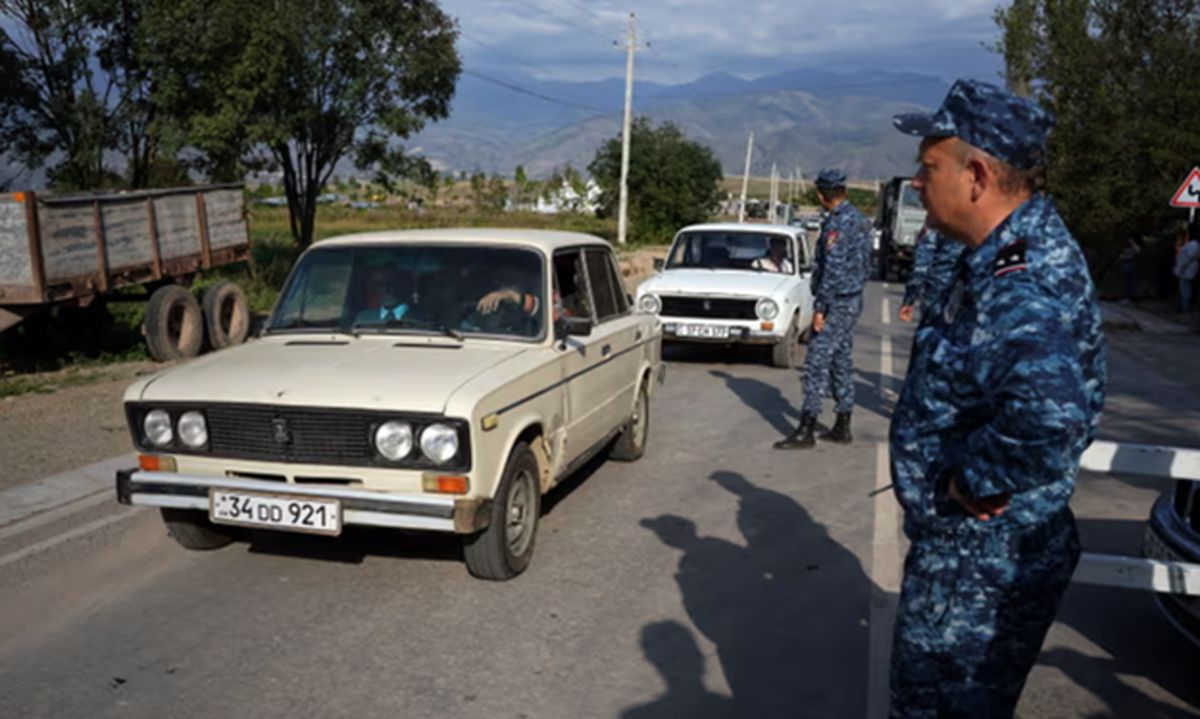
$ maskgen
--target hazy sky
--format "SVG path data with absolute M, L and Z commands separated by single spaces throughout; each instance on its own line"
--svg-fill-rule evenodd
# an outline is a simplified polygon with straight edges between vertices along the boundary
M 522 73 L 549 80 L 599 79 L 623 75 L 623 57 L 612 42 L 623 38 L 629 11 L 637 13 L 639 34 L 651 43 L 651 50 L 638 55 L 638 76 L 658 81 L 678 84 L 717 70 L 750 77 L 803 67 L 856 70 L 882 67 L 923 72 L 948 79 L 962 75 L 994 80 L 1001 66 L 999 58 L 981 45 L 993 42 L 998 34 L 991 15 L 1001 0 L 643 0 L 441 0 L 444 9 L 459 20 L 463 38 L 460 45 L 467 67 L 479 71 Z

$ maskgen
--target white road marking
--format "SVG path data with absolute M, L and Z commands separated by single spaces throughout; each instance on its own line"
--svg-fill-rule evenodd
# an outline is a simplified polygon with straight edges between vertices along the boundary
M 106 502 L 116 503 L 115 495 L 112 489 L 107 487 L 92 494 L 53 509 L 35 515 L 26 519 L 17 521 L 0 529 L 0 542 L 11 537 L 31 531 L 41 526 L 51 523 Z
M 882 299 L 881 310 L 881 318 L 882 324 L 887 325 L 891 324 L 891 320 L 890 303 L 889 298 L 885 297 Z
M 873 497 L 873 521 L 870 574 L 872 581 L 870 602 L 867 711 L 868 719 L 887 717 L 889 703 L 889 673 L 892 633 L 901 583 L 900 508 L 889 486 L 890 480 L 888 446 L 884 441 L 876 444 L 876 464 Z M 892 389 L 894 362 L 891 336 L 886 334 L 881 339 L 879 390 L 882 397 L 894 397 L 896 392 Z M 883 301 L 884 319 L 888 317 L 889 304 L 886 297 Z
M 63 543 L 99 530 L 105 527 L 130 518 L 144 510 L 137 508 L 130 508 L 113 515 L 107 516 L 24 548 L 14 553 L 0 558 L 0 569 L 31 556 L 53 548 Z

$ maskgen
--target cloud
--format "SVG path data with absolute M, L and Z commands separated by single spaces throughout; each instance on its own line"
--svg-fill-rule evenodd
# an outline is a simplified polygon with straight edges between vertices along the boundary
M 639 77 L 677 84 L 717 70 L 754 77 L 790 68 L 835 63 L 860 69 L 874 66 L 944 75 L 951 68 L 957 73 L 994 76 L 1001 61 L 982 46 L 998 37 L 992 16 L 997 0 L 857 0 L 839 3 L 826 0 L 751 0 L 731 3 L 727 0 L 661 0 L 633 4 L 641 39 L 650 41 L 651 51 L 638 54 Z M 443 0 L 443 8 L 458 19 L 465 39 L 461 46 L 469 67 L 509 68 L 544 79 L 599 79 L 623 74 L 623 56 L 612 43 L 623 41 L 629 3 L 615 0 Z

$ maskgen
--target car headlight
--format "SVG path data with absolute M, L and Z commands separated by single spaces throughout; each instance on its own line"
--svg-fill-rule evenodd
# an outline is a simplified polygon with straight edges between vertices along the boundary
M 170 416 L 165 410 L 152 410 L 146 414 L 143 420 L 143 429 L 146 437 L 154 446 L 164 447 L 170 444 L 174 437 Z
M 180 438 L 185 445 L 193 449 L 198 449 L 203 447 L 209 442 L 205 417 L 200 411 L 190 411 L 183 414 L 178 420 L 178 430 Z
M 644 294 L 638 301 L 638 307 L 641 312 L 648 314 L 658 314 L 661 310 L 661 302 L 657 296 L 653 294 Z
M 458 432 L 452 427 L 442 424 L 433 424 L 423 430 L 420 439 L 421 450 L 426 457 L 437 464 L 445 464 L 451 460 L 457 455 L 459 448 Z
M 403 459 L 409 455 L 413 448 L 413 430 L 411 425 L 405 422 L 390 421 L 378 426 L 374 436 L 374 443 L 377 451 L 385 458 L 392 461 L 397 461 Z
M 767 298 L 765 298 L 758 301 L 756 308 L 756 312 L 759 318 L 765 321 L 770 321 L 775 319 L 779 314 L 779 307 L 776 302 Z

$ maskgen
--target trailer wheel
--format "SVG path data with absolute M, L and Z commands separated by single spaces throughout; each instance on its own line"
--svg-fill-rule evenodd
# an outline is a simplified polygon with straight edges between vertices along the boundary
M 152 294 L 146 309 L 143 331 L 151 356 L 158 361 L 168 361 L 196 356 L 200 352 L 204 334 L 203 319 L 200 305 L 186 288 L 175 285 L 170 285 L 159 288 Z
M 246 296 L 243 290 L 237 285 L 231 282 L 220 282 L 207 288 L 204 294 L 202 303 L 205 326 L 209 344 L 212 349 L 217 350 L 243 343 L 249 333 L 250 317 Z

